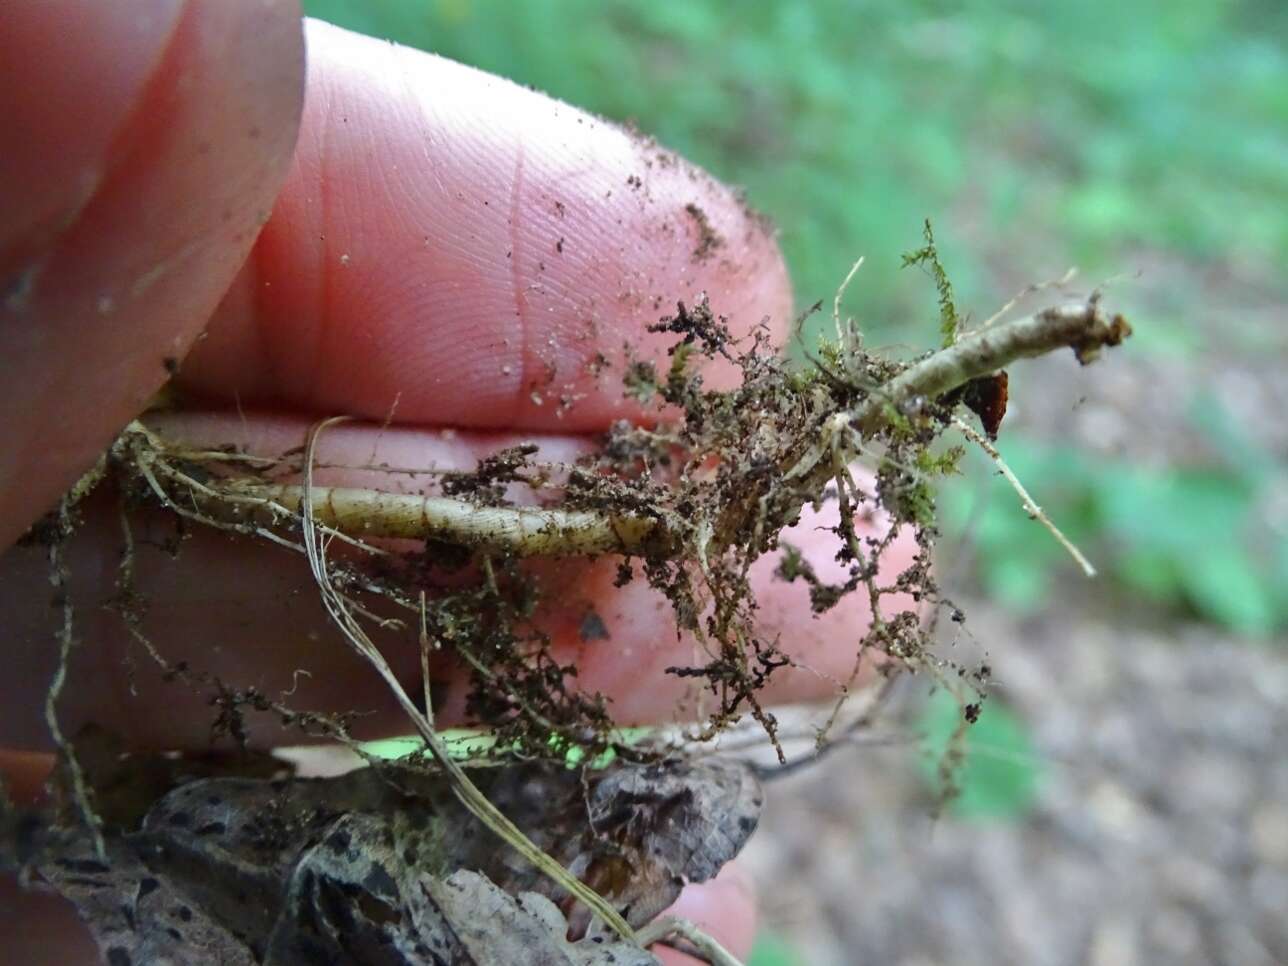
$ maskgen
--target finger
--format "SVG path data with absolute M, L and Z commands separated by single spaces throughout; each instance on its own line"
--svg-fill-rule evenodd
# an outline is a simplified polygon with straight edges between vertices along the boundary
M 253 688 L 296 709 L 359 713 L 352 723 L 357 734 L 371 738 L 408 728 L 378 676 L 351 652 L 330 621 L 304 558 L 297 553 L 197 527 L 180 539 L 173 516 L 144 518 L 135 524 L 133 570 L 138 628 L 170 662 L 213 673 L 233 692 Z M 701 665 L 711 660 L 691 636 L 677 634 L 672 604 L 639 574 L 619 588 L 617 558 L 536 563 L 530 573 L 543 606 L 534 619 L 549 636 L 556 660 L 578 665 L 577 688 L 609 696 L 611 714 L 621 725 L 686 720 L 712 709 L 712 698 L 687 679 L 668 673 L 668 667 Z M 111 502 L 93 514 L 69 550 L 76 638 L 93 644 L 78 649 L 60 707 L 68 734 L 86 720 L 120 731 L 133 744 L 165 747 L 204 746 L 219 713 L 209 685 L 194 687 L 159 670 L 118 613 L 103 606 L 115 593 L 123 541 Z M 778 579 L 772 554 L 753 566 L 759 636 L 777 643 L 797 666 L 775 670 L 762 697 L 767 702 L 829 696 L 855 672 L 859 642 L 872 620 L 865 594 L 853 594 L 825 614 L 813 615 L 807 586 Z M 0 705 L 0 746 L 48 748 L 42 699 L 56 663 L 52 641 L 62 615 L 49 607 L 48 565 L 43 550 L 18 547 L 0 560 L 0 624 L 8 632 L 8 701 Z M 438 479 L 432 474 L 405 474 L 401 468 L 472 469 L 480 458 L 520 437 L 342 425 L 328 431 L 318 443 L 319 483 L 374 482 L 415 493 Z M 268 456 L 300 445 L 309 423 L 298 418 L 210 418 L 200 425 L 188 419 L 189 441 L 217 441 Z M 799 524 L 784 534 L 827 583 L 843 583 L 847 569 L 836 561 L 836 506 L 832 502 L 816 512 L 806 506 Z M 420 652 L 414 620 L 403 631 L 371 631 L 409 693 L 420 693 Z M 436 708 L 440 725 L 463 721 L 468 679 L 458 666 L 435 662 Z M 272 745 L 299 740 L 298 732 L 282 732 L 277 715 L 247 712 L 246 725 L 253 742 Z M 886 586 L 910 564 L 916 545 L 902 538 L 878 560 Z M 590 444 L 564 437 L 532 437 L 545 447 L 536 459 L 572 460 Z M 883 599 L 883 617 L 914 605 L 905 595 Z M 860 536 L 880 530 L 879 520 L 860 524 Z M 387 467 L 380 472 L 343 467 Z
M 727 187 L 645 138 L 515 84 L 439 58 L 316 23 L 309 26 L 309 86 L 298 150 L 288 179 L 249 265 L 181 372 L 182 386 L 219 404 L 267 402 L 321 414 L 345 413 L 412 423 L 569 432 L 604 428 L 615 418 L 640 415 L 639 405 L 622 397 L 622 346 L 628 341 L 656 359 L 676 336 L 648 335 L 645 327 L 704 293 L 742 336 L 767 317 L 781 340 L 792 312 L 789 283 L 771 231 Z M 725 362 L 710 367 L 708 385 L 728 384 L 736 375 Z
M 4 546 L 76 479 L 168 376 L 164 360 L 184 355 L 244 260 L 287 166 L 302 97 L 303 57 L 297 5 L 291 0 L 248 2 L 136 0 L 111 4 L 62 1 L 5 5 L 0 36 L 0 128 L 8 133 L 0 171 L 0 352 L 7 373 L 0 387 L 0 542 Z
M 749 875 L 737 860 L 725 865 L 713 880 L 686 886 L 677 901 L 663 916 L 674 916 L 690 921 L 736 957 L 744 961 L 750 952 L 754 941 L 757 917 L 755 887 Z M 702 961 L 671 949 L 656 945 L 650 950 L 667 966 L 698 966 Z
M 53 893 L 21 888 L 14 874 L 0 871 L 0 946 L 9 962 L 39 966 L 87 966 L 99 962 L 97 947 L 70 902 Z M 53 756 L 48 754 L 16 752 L 0 748 L 0 779 L 13 804 L 25 809 L 36 805 L 44 796 L 44 785 L 54 764 Z
M 9 962 L 26 964 L 30 966 L 94 966 L 102 961 L 96 944 L 71 903 L 59 895 L 23 889 L 12 874 L 0 873 L 0 948 Z
M 14 258 L 52 243 L 78 215 L 100 183 L 117 128 L 123 124 L 164 55 L 183 11 L 178 0 L 128 3 L 129 11 L 98 4 L 52 0 L 48 2 L 7 5 L 0 37 L 4 57 L 0 58 L 0 115 L 5 118 L 6 148 L 0 156 L 0 210 L 6 214 L 0 232 L 6 279 L 14 270 Z

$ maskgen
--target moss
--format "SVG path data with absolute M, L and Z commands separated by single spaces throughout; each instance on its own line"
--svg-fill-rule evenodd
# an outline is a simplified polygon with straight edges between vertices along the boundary
M 940 330 L 943 347 L 951 346 L 956 342 L 961 322 L 954 300 L 952 284 L 941 262 L 935 242 L 931 220 L 926 219 L 923 232 L 925 245 L 918 249 L 905 253 L 902 260 L 903 267 L 925 265 L 936 285 L 940 319 Z
M 960 473 L 960 464 L 965 455 L 965 447 L 958 445 L 954 445 L 940 452 L 936 452 L 929 447 L 919 450 L 916 455 L 915 464 L 917 469 L 929 476 L 943 476 L 956 475 Z

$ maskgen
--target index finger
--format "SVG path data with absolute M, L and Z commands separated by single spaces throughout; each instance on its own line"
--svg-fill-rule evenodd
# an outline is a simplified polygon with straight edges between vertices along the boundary
M 385 418 L 396 403 L 400 422 L 566 431 L 599 430 L 618 418 L 641 415 L 638 405 L 623 398 L 620 363 L 625 342 L 656 358 L 674 337 L 646 334 L 646 326 L 705 293 L 737 335 L 766 320 L 782 334 L 792 311 L 789 282 L 771 230 L 734 192 L 648 139 L 505 80 L 435 57 L 313 22 L 308 28 L 309 82 L 301 134 L 291 174 L 249 263 L 181 375 L 184 387 L 218 401 L 281 404 L 308 411 Z M 707 385 L 733 381 L 732 365 L 711 364 Z

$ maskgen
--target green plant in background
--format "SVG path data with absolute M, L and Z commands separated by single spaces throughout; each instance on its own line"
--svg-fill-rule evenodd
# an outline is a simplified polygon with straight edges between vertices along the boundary
M 805 961 L 802 956 L 778 934 L 771 930 L 764 930 L 759 934 L 746 966 L 798 966 Z
M 1208 337 L 1190 322 L 1205 295 L 1199 267 L 1273 300 L 1288 301 L 1288 217 L 1288 50 L 1274 38 L 1288 36 L 1288 6 L 1275 0 L 1152 0 L 1036 5 L 1020 0 L 947 4 L 934 0 L 753 4 L 727 0 L 650 4 L 616 0 L 304 0 L 307 12 L 357 30 L 425 48 L 527 83 L 613 119 L 628 120 L 747 191 L 754 204 L 775 218 L 803 305 L 832 292 L 858 253 L 869 260 L 848 301 L 873 340 L 919 342 L 893 321 L 934 317 L 934 292 L 897 268 L 927 214 L 935 218 L 958 304 L 987 311 L 1024 283 L 1058 274 L 1073 263 L 1094 281 L 1153 259 L 1184 267 L 1122 293 L 1156 352 L 1204 352 Z M 1106 582 L 1242 632 L 1266 635 L 1288 623 L 1288 546 L 1259 543 L 1249 516 L 1282 463 L 1248 446 L 1255 459 L 1166 473 L 1123 463 L 1109 465 L 1012 437 L 1003 451 L 1045 507 L 1106 566 Z M 1037 607 L 1063 564 L 1059 550 L 999 493 L 974 525 L 984 588 L 1015 608 Z M 1235 326 L 1219 335 L 1224 344 L 1253 349 L 1268 336 Z M 948 522 L 963 525 L 972 492 L 947 493 Z M 1150 311 L 1131 305 L 1146 292 Z
M 730 0 L 651 4 L 616 0 L 305 0 L 307 12 L 362 31 L 419 46 L 527 83 L 613 119 L 627 119 L 749 192 L 755 204 L 775 218 L 804 303 L 831 293 L 857 254 L 868 254 L 869 266 L 855 296 L 869 325 L 912 316 L 925 305 L 922 289 L 899 284 L 894 269 L 927 214 L 936 218 L 962 304 L 987 306 L 1021 280 L 1049 277 L 1076 262 L 1090 277 L 1119 272 L 1142 247 L 1268 269 L 1288 257 L 1288 221 L 1280 215 L 1288 184 L 1288 52 L 1273 38 L 1288 35 L 1288 8 L 1281 3 L 1172 0 L 1036 5 L 1020 0 L 947 4 L 933 0 L 878 0 L 801 4 L 748 4 Z
M 1273 459 L 1242 438 L 1214 400 L 1204 400 L 1191 418 L 1230 454 L 1222 466 L 1160 469 L 1109 460 L 1095 460 L 1078 451 L 1030 441 L 1010 448 L 1007 459 L 1076 542 L 1101 551 L 1095 556 L 1112 563 L 1109 580 L 1096 588 L 1101 595 L 1124 594 L 1216 623 L 1238 633 L 1264 637 L 1288 626 L 1288 544 L 1255 525 L 1256 511 L 1282 473 Z M 1009 502 L 984 488 L 956 487 L 943 491 L 944 530 L 949 536 L 970 534 L 973 568 L 990 594 L 1020 612 L 1035 611 L 1047 603 L 1056 581 L 1072 579 L 1057 546 L 1035 537 L 1035 525 Z M 982 491 L 990 493 L 982 508 L 977 504 Z
M 993 697 L 977 710 L 978 717 L 968 727 L 958 700 L 942 688 L 932 695 L 921 714 L 920 729 L 924 737 L 920 761 L 923 777 L 936 796 L 945 798 L 949 815 L 965 819 L 1010 819 L 1024 815 L 1036 801 L 1042 769 L 1024 722 Z
M 451 757 L 464 761 L 477 760 L 497 750 L 495 734 L 475 729 L 445 729 L 439 734 Z M 395 760 L 412 755 L 426 754 L 425 742 L 415 734 L 372 740 L 363 744 L 362 749 L 366 754 L 379 758 Z M 650 737 L 654 729 L 637 727 L 619 729 L 617 733 L 619 740 L 625 744 L 632 744 Z M 610 749 L 589 762 L 592 768 L 603 768 L 617 759 L 616 753 Z M 585 761 L 585 753 L 581 748 L 568 748 L 566 760 L 569 766 L 576 766 Z M 552 736 L 552 747 L 557 740 L 557 736 Z

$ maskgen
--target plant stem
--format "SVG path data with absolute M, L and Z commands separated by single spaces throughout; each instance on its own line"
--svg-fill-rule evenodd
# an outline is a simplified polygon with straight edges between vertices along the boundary
M 183 503 L 196 505 L 215 522 L 270 528 L 309 510 L 316 524 L 356 538 L 438 539 L 484 552 L 523 556 L 589 556 L 663 550 L 677 540 L 662 519 L 604 511 L 479 505 L 462 499 L 402 494 L 370 489 L 265 483 L 257 479 L 222 477 L 186 489 Z M 1061 348 L 1072 348 L 1082 364 L 1092 361 L 1104 347 L 1119 345 L 1132 331 L 1122 316 L 1103 313 L 1098 292 L 1083 302 L 1061 304 L 1031 316 L 979 329 L 912 365 L 873 391 L 854 411 L 835 413 L 786 474 L 786 480 L 798 479 L 801 492 L 819 489 L 831 478 L 831 462 L 821 458 L 833 448 L 831 435 L 850 426 L 869 438 L 891 417 L 891 408 L 917 397 L 935 399 L 978 377 L 998 371 L 1018 359 L 1043 355 Z M 142 445 L 153 450 L 146 462 L 165 467 L 169 458 L 185 459 L 182 449 L 173 451 L 150 430 L 135 424 Z M 171 470 L 172 485 L 183 486 L 181 473 Z
M 1083 302 L 1054 306 L 1032 316 L 978 330 L 960 338 L 954 345 L 939 351 L 914 364 L 873 393 L 867 402 L 853 414 L 853 423 L 866 435 L 870 435 L 886 417 L 885 406 L 899 404 L 919 396 L 934 399 L 974 379 L 1000 370 L 1018 359 L 1037 357 L 1065 347 L 1072 348 L 1081 364 L 1094 361 L 1103 347 L 1119 345 L 1132 331 L 1122 315 L 1106 316 L 1101 307 L 1098 292 Z
M 356 488 L 313 486 L 307 495 L 316 522 L 358 537 L 441 539 L 480 550 L 500 551 L 523 556 L 570 556 L 637 551 L 657 530 L 656 521 L 648 518 L 584 510 L 553 510 L 524 507 L 490 507 L 448 497 L 429 497 Z M 301 511 L 306 501 L 306 488 L 302 485 L 238 482 L 225 488 L 229 494 L 250 497 L 264 505 L 274 504 L 294 514 Z M 264 524 L 280 523 L 278 518 L 257 519 L 254 503 L 243 503 L 243 520 L 248 516 Z M 233 503 L 224 514 L 237 512 Z
M 675 942 L 680 940 L 692 947 L 693 951 L 701 955 L 710 966 L 742 966 L 741 962 L 715 939 L 688 920 L 675 917 L 664 917 L 656 920 L 636 932 L 636 936 L 642 947 L 657 943 L 685 950 Z
M 1023 509 L 1031 518 L 1037 521 L 1054 537 L 1076 562 L 1086 577 L 1093 578 L 1097 573 L 1095 568 L 1081 551 L 1056 525 L 1034 500 L 1017 476 L 1006 463 L 997 448 L 985 437 L 961 419 L 954 418 L 954 425 L 969 439 L 981 448 L 992 459 L 998 470 L 1012 487 L 1020 498 Z

